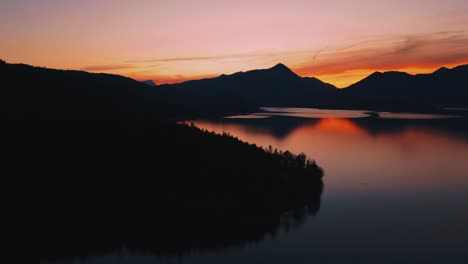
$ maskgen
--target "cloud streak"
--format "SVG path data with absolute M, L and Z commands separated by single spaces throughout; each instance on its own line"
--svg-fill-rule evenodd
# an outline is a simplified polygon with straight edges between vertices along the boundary
M 468 62 L 468 35 L 466 31 L 461 32 L 449 32 L 424 35 L 407 36 L 389 40 L 378 40 L 367 42 L 361 45 L 351 45 L 344 49 L 339 48 L 322 53 L 322 58 L 319 64 L 314 60 L 305 63 L 295 68 L 299 73 L 306 74 L 333 74 L 342 73 L 352 70 L 361 70 L 365 69 L 374 70 L 401 69 L 400 68 L 441 66 L 445 64 L 464 63 Z
M 315 63 L 316 59 L 318 56 L 323 50 L 318 50 L 313 56 L 312 64 L 313 63 Z
M 232 54 L 204 56 L 170 57 L 145 60 L 130 60 L 114 64 L 91 66 L 82 69 L 88 71 L 114 71 L 138 79 L 152 79 L 160 83 L 172 83 L 205 77 L 213 77 L 221 73 L 199 69 L 209 64 L 210 69 L 217 64 L 224 69 L 240 70 L 237 65 L 255 65 L 266 68 L 278 62 L 282 62 L 290 66 L 297 73 L 304 76 L 314 76 L 342 87 L 356 81 L 372 71 L 403 70 L 416 69 L 426 71 L 443 66 L 468 63 L 468 30 L 462 30 L 458 31 L 445 31 L 428 34 L 410 35 L 369 39 L 341 46 L 328 46 L 312 50 L 295 50 L 284 52 L 272 52 L 262 51 Z M 177 69 L 188 69 L 191 67 L 199 72 L 181 71 Z
M 247 59 L 263 57 L 272 57 L 278 54 L 277 53 L 269 52 L 248 52 L 250 53 L 228 54 L 223 55 L 203 56 L 195 56 L 179 57 L 163 58 L 159 58 L 147 60 L 131 60 L 125 62 L 127 63 L 149 63 L 168 62 L 172 62 L 195 61 L 216 60 L 239 59 Z
M 116 70 L 129 69 L 136 68 L 139 66 L 127 64 L 109 64 L 107 65 L 102 65 L 88 66 L 84 68 L 81 69 L 84 71 L 92 71 L 90 72 L 97 71 L 107 71 Z
M 94 72 L 103 71 L 112 71 L 129 70 L 133 70 L 150 69 L 153 71 L 157 68 L 161 66 L 161 64 L 150 64 L 152 65 L 133 63 L 135 64 L 123 63 L 115 63 L 117 64 L 96 65 L 88 66 L 81 69 L 81 70 L 86 71 Z

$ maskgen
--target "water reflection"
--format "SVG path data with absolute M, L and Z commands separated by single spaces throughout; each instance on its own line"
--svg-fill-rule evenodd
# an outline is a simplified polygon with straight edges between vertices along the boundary
M 187 226 L 187 230 L 194 229 L 202 246 L 185 243 L 183 258 L 155 259 L 153 255 L 175 254 L 167 249 L 161 251 L 146 241 L 160 241 L 157 233 L 147 232 L 148 240 L 130 240 L 129 247 L 135 254 L 116 254 L 110 253 L 106 256 L 87 259 L 85 263 L 270 263 L 349 263 L 465 263 L 468 258 L 468 127 L 468 119 L 420 119 L 344 118 L 335 114 L 332 118 L 300 118 L 288 116 L 274 116 L 263 118 L 239 118 L 212 120 L 195 120 L 195 125 L 205 129 L 220 132 L 226 131 L 244 141 L 298 153 L 303 152 L 317 161 L 326 171 L 325 183 L 326 192 L 317 196 L 316 203 L 287 214 L 278 215 L 268 220 L 255 221 L 251 228 L 236 228 L 236 224 L 219 224 L 219 228 L 211 234 L 205 235 L 206 229 L 199 226 Z M 171 248 L 180 241 L 185 241 L 188 233 L 183 234 L 177 233 L 166 245 Z M 320 213 L 315 217 L 306 217 L 320 208 Z M 282 231 L 295 226 L 302 226 L 288 233 Z M 172 230 L 168 229 L 167 235 L 162 237 L 171 237 Z
M 259 243 L 267 238 L 274 238 L 278 232 L 286 233 L 303 225 L 307 217 L 316 215 L 320 208 L 320 200 L 324 185 L 310 189 L 310 202 L 305 206 L 299 207 L 277 214 L 234 215 L 222 210 L 208 214 L 204 212 L 202 216 L 195 213 L 174 211 L 170 216 L 148 217 L 148 213 L 143 216 L 134 213 L 131 218 L 116 219 L 106 227 L 76 222 L 64 228 L 62 223 L 56 222 L 57 226 L 42 227 L 47 229 L 47 237 L 39 247 L 41 255 L 40 262 L 45 263 L 93 262 L 93 258 L 110 254 L 150 255 L 162 257 L 180 257 L 209 252 L 213 253 L 225 251 L 230 248 L 240 248 Z
M 226 118 L 231 119 L 241 119 L 264 118 L 268 118 L 274 116 L 282 116 L 302 118 L 364 118 L 369 117 L 389 119 L 436 119 L 459 118 L 464 115 L 460 113 L 461 109 L 444 109 L 449 114 L 439 114 L 405 113 L 382 112 L 363 110 L 345 110 L 325 109 L 303 108 L 293 108 L 271 107 L 261 107 L 262 112 L 246 115 L 230 116 Z
M 341 133 L 356 134 L 361 134 L 365 133 L 365 130 L 363 129 L 355 123 L 347 119 L 339 118 L 328 118 L 326 119 L 322 119 L 315 125 L 314 125 L 312 129 L 316 129 L 320 131 L 337 132 Z
M 333 175 L 326 179 L 327 189 L 346 191 L 350 192 L 359 190 L 369 192 L 394 191 L 426 189 L 430 186 L 440 188 L 455 188 L 468 185 L 468 123 L 466 119 L 436 119 L 426 120 L 358 118 L 354 119 L 334 118 L 312 119 L 275 116 L 270 118 L 257 120 L 247 119 L 227 119 L 216 121 L 195 121 L 196 126 L 219 132 L 227 131 L 243 140 L 265 146 L 271 145 L 279 149 L 286 149 L 296 152 L 303 152 L 317 160 L 326 170 L 328 175 Z M 337 174 L 341 177 L 331 177 Z
M 328 173 L 324 180 L 327 190 L 322 198 L 322 208 L 318 218 L 308 220 L 305 226 L 291 236 L 278 237 L 277 241 L 266 243 L 263 247 L 279 254 L 250 250 L 249 256 L 261 255 L 272 263 L 281 263 L 280 256 L 286 256 L 282 261 L 289 261 L 293 259 L 295 263 L 309 263 L 315 260 L 326 263 L 465 263 L 468 258 L 468 142 L 468 120 L 463 118 L 445 119 L 323 118 L 319 119 L 273 116 L 266 119 L 251 120 L 247 119 L 236 119 L 195 122 L 197 126 L 217 131 L 227 131 L 243 140 L 266 146 L 271 145 L 280 149 L 289 149 L 295 152 L 304 152 L 318 161 Z M 245 256 L 244 252 L 235 252 L 228 257 L 240 255 Z M 201 263 L 197 257 L 186 263 Z M 227 263 L 236 263 L 227 257 L 222 259 Z

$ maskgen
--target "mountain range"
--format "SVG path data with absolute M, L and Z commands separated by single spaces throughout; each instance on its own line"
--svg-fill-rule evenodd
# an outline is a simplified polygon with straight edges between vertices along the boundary
M 396 106 L 409 108 L 411 106 L 420 108 L 447 107 L 464 107 L 468 106 L 468 65 L 462 65 L 451 69 L 443 67 L 436 71 L 430 74 L 419 74 L 413 75 L 403 72 L 376 72 L 364 79 L 342 90 L 341 91 L 341 106 L 350 106 L 370 108 L 391 108 Z
M 240 72 L 229 75 L 222 75 L 216 78 L 191 81 L 176 84 L 159 86 L 164 89 L 173 90 L 188 96 L 199 97 L 223 96 L 234 97 L 238 97 L 247 102 L 260 106 L 315 106 L 318 102 L 331 101 L 338 91 L 333 85 L 321 81 L 315 78 L 301 77 L 296 74 L 283 64 L 279 64 L 269 69 L 257 70 L 244 72 Z
M 0 113 L 8 119 L 28 119 L 41 120 L 45 119 L 60 120 L 96 120 L 173 119 L 220 116 L 255 111 L 257 107 L 242 101 L 237 97 L 218 96 L 200 97 L 195 100 L 191 97 L 177 92 L 150 85 L 119 75 L 90 73 L 81 71 L 59 70 L 31 66 L 23 64 L 10 64 L 0 62 L 0 76 L 3 83 L 0 99 Z
M 240 72 L 230 75 L 224 75 L 214 78 L 183 82 L 178 84 L 162 85 L 163 88 L 173 90 L 188 96 L 237 96 L 247 102 L 261 106 L 281 106 L 335 108 L 353 108 L 399 110 L 428 110 L 443 107 L 468 107 L 468 65 L 462 65 L 452 69 L 442 68 L 431 74 L 421 74 L 413 75 L 402 72 L 376 72 L 364 79 L 343 89 L 339 89 L 331 84 L 323 82 L 316 78 L 300 77 L 283 64 L 279 64 L 269 69 Z
M 468 107 L 468 65 L 462 65 L 452 69 L 442 68 L 431 74 L 422 74 L 412 75 L 401 72 L 377 72 L 358 82 L 344 89 L 338 89 L 332 85 L 311 77 L 300 77 L 282 63 L 268 69 L 242 72 L 206 79 L 154 86 L 121 76 L 108 74 L 96 74 L 79 71 L 69 71 L 49 69 L 21 64 L 10 64 L 2 62 L 0 66 L 3 81 L 6 85 L 2 88 L 1 113 L 14 118 L 46 117 L 56 119 L 121 119 L 172 118 L 176 119 L 215 116 L 252 112 L 263 106 L 313 107 L 324 108 L 391 110 L 398 111 L 433 111 L 443 108 L 459 108 Z

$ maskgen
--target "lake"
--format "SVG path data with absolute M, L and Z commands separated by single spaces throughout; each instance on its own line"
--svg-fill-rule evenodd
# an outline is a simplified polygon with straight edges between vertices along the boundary
M 194 124 L 201 128 L 220 133 L 227 132 L 243 141 L 263 146 L 305 154 L 316 161 L 325 170 L 324 185 L 320 209 L 315 216 L 309 216 L 297 227 L 280 229 L 275 235 L 267 236 L 261 241 L 240 246 L 193 253 L 175 257 L 154 256 L 149 253 L 128 251 L 124 247 L 113 254 L 70 261 L 66 263 L 290 263 L 468 263 L 468 119 L 452 115 L 437 115 L 394 113 L 380 113 L 363 111 L 327 110 L 292 108 L 262 108 L 263 112 L 242 116 L 234 116 L 216 120 L 194 120 Z

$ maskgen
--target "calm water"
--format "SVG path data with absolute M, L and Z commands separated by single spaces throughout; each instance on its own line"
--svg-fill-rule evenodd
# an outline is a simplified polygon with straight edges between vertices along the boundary
M 137 252 L 120 251 L 106 256 L 75 260 L 67 263 L 312 263 L 468 263 L 468 119 L 447 116 L 379 113 L 380 118 L 370 118 L 365 111 L 349 111 L 284 108 L 265 108 L 264 112 L 246 116 L 231 117 L 215 121 L 198 120 L 194 122 L 199 127 L 219 132 L 226 131 L 244 141 L 298 153 L 303 152 L 318 162 L 325 170 L 325 188 L 322 197 L 321 208 L 317 215 L 306 218 L 301 226 L 287 231 L 281 230 L 273 237 L 268 236 L 260 243 L 210 252 L 196 253 L 175 258 L 163 258 Z

